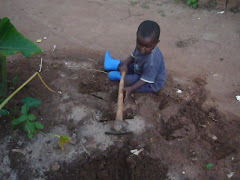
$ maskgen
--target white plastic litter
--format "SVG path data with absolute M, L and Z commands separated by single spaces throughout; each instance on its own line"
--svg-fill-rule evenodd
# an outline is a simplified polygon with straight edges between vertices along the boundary
M 210 134 L 209 136 L 214 140 L 215 140 L 219 139 L 214 135 Z
M 237 95 L 236 97 L 237 101 L 239 101 L 240 103 L 240 95 Z
M 48 37 L 44 37 L 44 40 L 48 39 L 46 38 Z
M 227 174 L 228 179 L 230 179 L 234 174 L 234 172 L 231 172 Z
M 182 92 L 182 90 L 178 89 L 176 92 L 179 94 L 183 93 Z
M 221 12 L 217 12 L 217 14 L 224 14 L 226 12 L 224 11 L 219 11 Z
M 17 152 L 22 154 L 25 155 L 28 153 L 24 150 L 20 149 L 13 149 L 10 151 L 15 152 Z
M 56 45 L 53 45 L 53 52 L 56 48 Z
M 43 58 L 41 58 L 41 62 L 39 66 L 40 67 L 39 72 L 41 72 L 42 68 L 42 64 Z
M 183 171 L 182 170 L 182 174 L 185 174 L 187 172 Z
M 143 148 L 139 150 L 135 149 L 130 151 L 131 153 L 137 155 L 144 150 Z

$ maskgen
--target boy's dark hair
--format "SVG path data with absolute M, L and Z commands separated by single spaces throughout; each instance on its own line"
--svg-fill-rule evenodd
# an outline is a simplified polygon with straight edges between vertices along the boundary
M 160 29 L 159 25 L 155 22 L 154 21 L 146 20 L 147 21 L 143 21 L 139 26 L 137 31 L 137 35 L 141 36 L 143 38 L 153 37 L 157 42 L 159 39 L 160 33 Z

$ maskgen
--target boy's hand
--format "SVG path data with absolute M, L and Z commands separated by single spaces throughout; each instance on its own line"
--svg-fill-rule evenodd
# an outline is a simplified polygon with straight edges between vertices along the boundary
M 127 75 L 128 69 L 128 67 L 126 63 L 122 63 L 121 65 L 120 63 L 119 70 L 121 73 L 125 71 Z
M 132 94 L 133 90 L 131 87 L 125 87 L 123 90 L 125 93 L 124 103 L 128 103 L 131 97 L 131 92 Z

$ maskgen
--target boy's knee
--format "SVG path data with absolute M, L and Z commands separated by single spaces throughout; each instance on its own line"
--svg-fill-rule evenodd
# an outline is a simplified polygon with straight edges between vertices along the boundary
M 129 79 L 125 78 L 124 85 L 125 86 L 130 86 L 134 83 Z

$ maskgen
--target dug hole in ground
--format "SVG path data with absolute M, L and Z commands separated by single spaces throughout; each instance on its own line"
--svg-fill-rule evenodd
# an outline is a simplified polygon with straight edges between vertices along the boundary
M 208 9 L 191 9 L 183 3 L 174 1 L 132 1 L 102 0 L 80 1 L 74 0 L 67 2 L 62 0 L 51 2 L 45 0 L 35 1 L 31 0 L 15 1 L 11 0 L 7 1 L 0 0 L 0 18 L 8 16 L 19 31 L 34 42 L 42 37 L 42 42 L 38 44 L 45 52 L 31 59 L 27 59 L 19 55 L 9 58 L 7 62 L 9 80 L 18 75 L 20 85 L 34 73 L 39 70 L 40 59 L 43 58 L 43 65 L 41 75 L 46 83 L 53 89 L 61 92 L 61 94 L 48 91 L 37 78 L 33 80 L 10 101 L 7 106 L 12 109 L 20 107 L 20 100 L 27 97 L 35 98 L 42 101 L 41 106 L 33 112 L 45 127 L 44 132 L 50 134 L 57 134 L 69 136 L 71 140 L 65 147 L 63 152 L 58 145 L 58 139 L 38 134 L 30 141 L 20 126 L 14 132 L 11 128 L 11 120 L 1 117 L 0 126 L 0 133 L 2 140 L 0 147 L 0 179 L 130 179 L 218 179 L 240 179 L 240 162 L 239 145 L 240 125 L 239 121 L 240 105 L 235 96 L 239 95 L 240 82 L 239 43 L 240 34 L 239 13 L 233 13 L 229 11 L 223 14 L 218 14 L 224 7 L 218 6 Z M 112 56 L 117 59 L 123 59 L 131 53 L 135 46 L 135 35 L 138 25 L 145 19 L 153 19 L 161 25 L 161 41 L 159 47 L 163 53 L 167 71 L 167 80 L 164 89 L 158 93 L 152 94 L 135 94 L 130 104 L 125 106 L 124 119 L 132 119 L 129 123 L 129 128 L 135 133 L 125 136 L 109 136 L 104 134 L 109 128 L 106 121 L 115 120 L 118 88 L 118 83 L 110 82 L 103 70 L 104 55 L 106 50 L 110 51 Z M 131 150 L 140 150 L 138 155 L 131 153 Z M 210 169 L 209 164 L 213 165 Z

